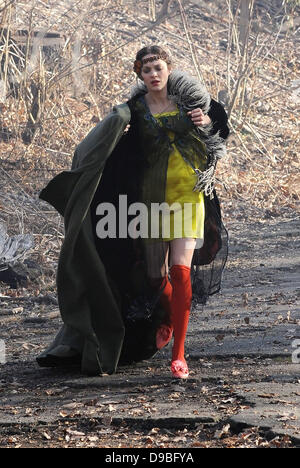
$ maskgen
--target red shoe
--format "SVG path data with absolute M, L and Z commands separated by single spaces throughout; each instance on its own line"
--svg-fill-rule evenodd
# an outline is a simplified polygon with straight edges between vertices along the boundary
M 173 360 L 171 364 L 171 369 L 173 376 L 173 377 L 177 378 L 184 379 L 188 378 L 189 374 L 188 368 L 186 362 L 181 360 Z
M 173 332 L 173 328 L 169 326 L 164 324 L 165 325 L 161 325 L 156 334 L 156 343 L 157 349 L 160 349 L 167 345 L 171 340 L 172 338 Z

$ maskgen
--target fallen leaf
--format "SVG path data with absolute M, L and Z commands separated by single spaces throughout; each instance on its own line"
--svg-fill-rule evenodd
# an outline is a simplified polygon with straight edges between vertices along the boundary
M 187 440 L 185 436 L 181 436 L 176 437 L 172 440 L 175 442 L 186 442 L 186 440 Z
M 227 404 L 235 402 L 235 398 L 227 398 L 229 399 L 222 400 L 220 401 L 224 404 Z
M 13 444 L 13 443 L 17 442 L 17 439 L 13 437 L 9 437 L 11 438 L 8 438 L 8 442 L 9 444 Z
M 243 301 L 243 305 L 245 308 L 248 304 L 249 300 L 248 293 L 243 293 L 242 296 Z
M 224 435 L 228 434 L 230 428 L 230 424 L 226 424 L 228 425 L 223 426 L 223 428 L 219 430 L 216 431 L 214 435 L 215 438 L 221 439 Z
M 204 444 L 198 441 L 196 441 L 192 443 L 191 446 L 192 447 L 202 447 L 203 445 Z
M 273 393 L 269 393 L 271 394 L 258 394 L 257 396 L 261 398 L 271 399 L 275 397 L 279 397 L 280 396 Z
M 150 434 L 155 434 L 159 433 L 160 429 L 155 427 L 154 428 L 153 427 L 149 433 Z
M 68 428 L 66 432 L 72 436 L 75 437 L 84 437 L 85 435 L 85 433 L 78 431 Z
M 223 340 L 225 336 L 224 334 L 220 334 L 215 337 L 215 338 L 218 342 L 223 341 Z
M 73 403 L 70 403 L 63 405 L 63 408 L 68 409 L 75 409 L 84 405 L 81 403 L 71 402 Z

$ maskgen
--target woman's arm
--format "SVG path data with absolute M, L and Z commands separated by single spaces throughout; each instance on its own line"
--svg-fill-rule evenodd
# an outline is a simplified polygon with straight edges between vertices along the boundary
M 219 136 L 225 140 L 229 134 L 229 129 L 227 124 L 228 118 L 226 113 L 222 105 L 213 99 L 211 99 L 210 108 L 207 114 L 204 114 L 200 107 L 188 112 L 193 122 L 197 126 L 202 127 L 212 124 L 212 129 L 211 134 L 213 135 L 220 131 Z

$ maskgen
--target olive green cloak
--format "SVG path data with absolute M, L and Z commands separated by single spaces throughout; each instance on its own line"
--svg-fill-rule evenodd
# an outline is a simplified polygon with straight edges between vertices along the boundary
M 40 193 L 39 197 L 53 206 L 64 218 L 65 236 L 60 254 L 57 272 L 57 290 L 59 307 L 64 324 L 51 346 L 36 359 L 43 366 L 43 360 L 52 356 L 66 362 L 76 356 L 81 356 L 81 371 L 86 374 L 114 373 L 120 356 L 125 330 L 119 307 L 106 274 L 104 266 L 96 250 L 89 213 L 89 207 L 101 178 L 105 163 L 120 139 L 131 117 L 130 107 L 126 104 L 113 107 L 112 112 L 93 129 L 75 150 L 71 170 L 62 172 L 52 179 Z

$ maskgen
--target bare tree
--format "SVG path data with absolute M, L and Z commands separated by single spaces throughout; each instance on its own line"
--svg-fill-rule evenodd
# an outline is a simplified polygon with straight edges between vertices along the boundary
M 151 21 L 156 21 L 156 4 L 155 0 L 149 0 L 149 17 Z
M 253 1 L 251 0 L 241 0 L 240 8 L 239 29 L 239 36 L 241 51 L 241 55 L 244 55 L 248 39 L 250 26 L 251 17 L 253 6 Z
M 256 49 L 256 41 L 254 40 L 252 44 L 252 49 L 250 53 L 250 41 L 251 23 L 253 15 L 253 8 L 255 0 L 239 0 L 235 15 L 233 12 L 231 0 L 227 0 L 229 16 L 229 28 L 227 50 L 227 91 L 229 103 L 228 108 L 228 114 L 230 119 L 232 112 L 239 102 L 239 116 L 241 116 L 246 97 L 248 77 L 252 69 L 252 60 L 255 55 Z M 232 77 L 232 51 L 235 50 L 236 57 L 237 77 L 232 89 L 233 78 Z
M 169 7 L 173 0 L 164 0 L 163 4 L 158 16 L 159 18 L 165 16 L 167 16 L 169 12 Z
M 162 7 L 158 15 L 158 18 L 167 17 L 170 11 L 169 12 L 171 5 L 173 5 L 174 4 L 176 0 L 164 0 L 163 3 Z M 182 5 L 185 5 L 187 2 L 187 0 L 182 0 Z M 176 3 L 178 3 L 177 1 Z

